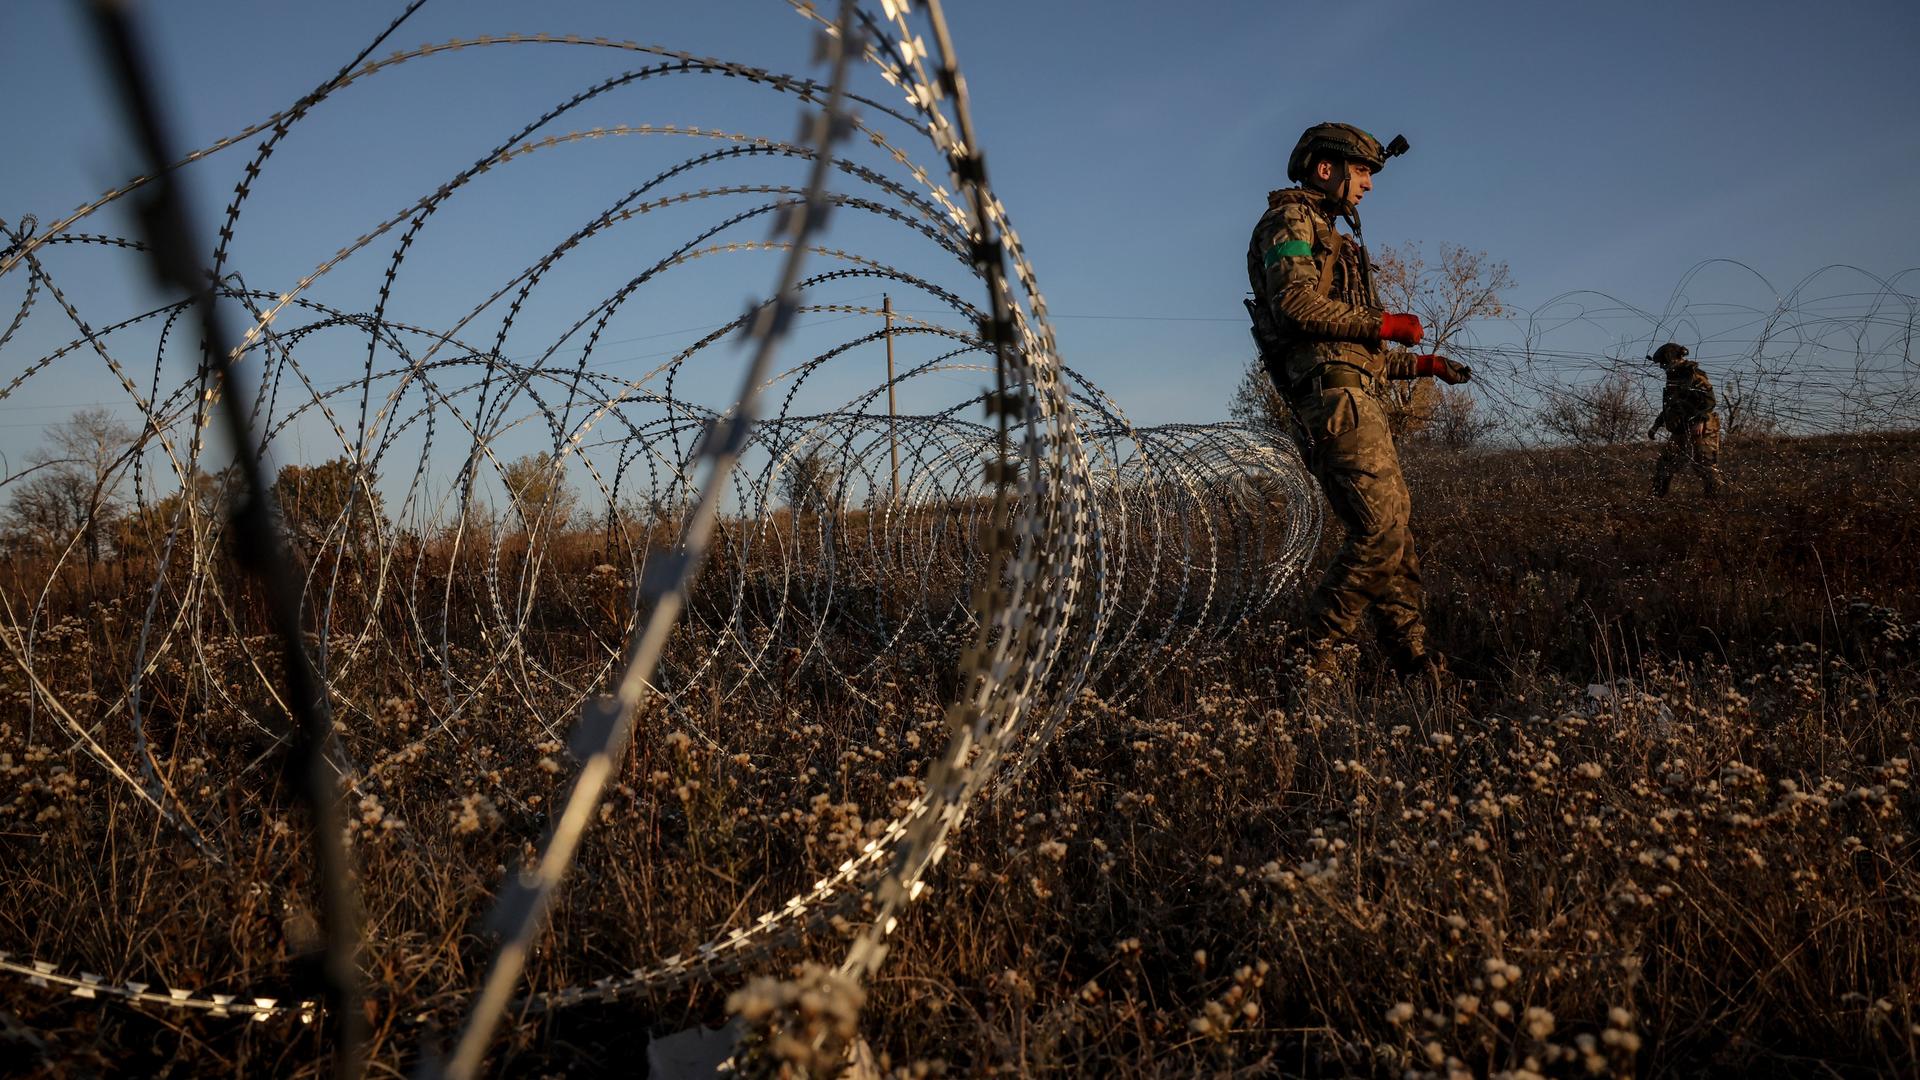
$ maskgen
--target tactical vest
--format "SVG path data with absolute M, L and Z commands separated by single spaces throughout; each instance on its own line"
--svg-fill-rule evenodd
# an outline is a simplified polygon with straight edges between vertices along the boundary
M 1691 361 L 1682 361 L 1669 369 L 1662 397 L 1662 411 L 1658 422 L 1676 434 L 1697 424 L 1711 424 L 1713 430 L 1718 431 L 1715 396 L 1710 379 Z
M 1376 311 L 1380 309 L 1377 291 L 1362 266 L 1363 249 L 1339 231 L 1326 210 L 1327 196 L 1309 188 L 1294 188 L 1270 193 L 1268 209 L 1257 224 L 1250 239 L 1247 266 L 1253 297 L 1246 303 L 1253 320 L 1253 334 L 1264 363 L 1284 394 L 1330 362 L 1353 367 L 1379 378 L 1384 376 L 1384 360 L 1378 343 L 1316 339 L 1302 335 L 1277 313 L 1268 292 L 1265 267 L 1266 241 L 1277 226 L 1279 216 L 1287 205 L 1305 205 L 1313 227 L 1312 256 L 1317 271 L 1316 294 L 1352 307 Z

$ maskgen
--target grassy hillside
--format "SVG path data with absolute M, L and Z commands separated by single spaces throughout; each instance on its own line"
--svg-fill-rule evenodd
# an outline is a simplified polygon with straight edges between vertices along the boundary
M 1070 727 L 1022 784 L 977 807 L 866 995 L 857 1030 L 893 1068 L 924 1074 L 1229 1074 L 1864 1075 L 1920 1069 L 1920 799 L 1911 786 L 1920 743 L 1920 439 L 1878 436 L 1729 444 L 1726 497 L 1703 505 L 1686 477 L 1666 502 L 1647 496 L 1653 447 L 1413 456 L 1410 467 L 1436 642 L 1475 683 L 1453 700 L 1408 690 L 1367 666 L 1353 687 L 1307 699 L 1294 692 L 1283 626 L 1246 627 L 1226 648 L 1179 656 L 1137 697 L 1083 693 Z M 710 743 L 651 713 L 528 975 L 538 990 L 585 984 L 688 948 L 804 889 L 901 811 L 945 737 L 941 711 L 951 641 L 901 648 L 856 688 L 802 665 L 709 706 Z M 235 859 L 214 865 L 28 711 L 25 675 L 11 664 L 0 669 L 0 759 L 12 800 L 0 808 L 0 947 L 124 980 L 291 997 L 293 957 L 312 935 L 301 830 L 266 768 L 250 702 L 187 693 L 148 738 L 182 801 Z M 508 865 L 535 844 L 572 765 L 507 686 L 488 689 L 452 732 L 428 733 L 429 657 L 394 656 L 357 677 L 366 720 L 342 734 L 370 774 L 354 804 L 378 1071 L 408 1070 L 421 1042 L 447 1036 L 488 954 L 480 920 Z M 0 1059 L 21 1072 L 318 1073 L 317 1027 L 135 1011 L 0 979 Z M 511 1075 L 633 1073 L 648 1035 L 723 1019 L 744 974 L 659 997 L 576 1007 L 522 1024 L 497 1062 Z M 77 702 L 124 643 L 131 593 L 46 635 L 36 666 Z M 754 969 L 782 975 L 806 960 L 835 964 L 859 921 L 854 911 Z M 197 678 L 252 685 L 237 648 L 216 646 L 201 658 L 164 658 L 183 688 Z M 841 1037 L 825 993 L 777 1014 L 803 1033 Z M 97 735 L 125 762 L 135 758 L 123 724 Z M 567 631 L 557 627 L 541 647 L 563 658 Z

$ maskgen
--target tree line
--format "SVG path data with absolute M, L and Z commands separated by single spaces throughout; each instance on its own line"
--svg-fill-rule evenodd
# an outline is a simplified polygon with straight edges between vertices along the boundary
M 43 444 L 28 456 L 26 467 L 4 479 L 5 503 L 0 508 L 0 552 L 15 556 L 77 555 L 89 568 L 108 558 L 138 552 L 190 521 L 209 523 L 223 520 L 236 494 L 237 477 L 231 469 L 193 474 L 181 489 L 144 503 L 127 495 L 129 475 L 142 444 L 139 433 L 105 408 L 86 408 L 48 429 Z M 298 550 L 313 552 L 328 548 L 364 550 L 391 526 L 373 475 L 344 455 L 315 464 L 287 464 L 278 469 L 271 488 L 283 529 Z M 507 462 L 500 472 L 514 526 L 529 533 L 561 531 L 578 524 L 580 500 L 565 479 L 563 463 L 550 452 L 537 452 Z
M 76 556 L 90 569 L 106 559 L 147 551 L 171 532 L 196 521 L 203 530 L 226 518 L 238 478 L 231 470 L 194 473 L 177 491 L 144 502 L 128 496 L 130 473 L 142 446 L 141 434 L 104 408 L 88 408 L 49 428 L 44 441 L 18 473 L 0 479 L 0 555 L 41 557 Z M 362 552 L 379 545 L 391 526 L 373 475 L 345 455 L 314 464 L 286 464 L 277 470 L 271 489 L 286 535 L 298 551 L 348 550 Z M 500 467 L 508 529 L 528 535 L 550 536 L 588 527 L 582 500 L 567 481 L 564 460 L 544 450 L 519 457 Z M 825 512 L 843 498 L 843 479 L 830 454 L 816 444 L 784 465 L 778 490 L 793 512 Z

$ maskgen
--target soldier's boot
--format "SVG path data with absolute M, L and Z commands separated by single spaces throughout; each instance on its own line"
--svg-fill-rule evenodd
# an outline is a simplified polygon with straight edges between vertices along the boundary
M 1406 685 L 1423 687 L 1437 694 L 1452 694 L 1459 691 L 1460 683 L 1447 664 L 1443 655 L 1429 650 L 1422 645 L 1397 644 L 1386 646 L 1387 657 L 1394 672 Z
M 1352 644 L 1324 638 L 1317 638 L 1304 645 L 1295 655 L 1296 666 L 1293 674 L 1292 689 L 1296 694 L 1305 694 L 1330 692 L 1351 684 L 1355 670 L 1358 650 Z

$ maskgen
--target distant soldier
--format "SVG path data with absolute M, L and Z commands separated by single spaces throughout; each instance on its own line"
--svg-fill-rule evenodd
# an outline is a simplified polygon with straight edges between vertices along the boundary
M 1720 423 L 1715 408 L 1715 394 L 1711 381 L 1695 362 L 1686 359 L 1689 350 L 1671 341 L 1659 347 L 1648 359 L 1667 373 L 1662 396 L 1662 410 L 1647 434 L 1654 440 L 1664 428 L 1670 437 L 1656 464 L 1652 491 L 1659 497 L 1666 497 L 1675 474 L 1683 465 L 1690 465 L 1702 478 L 1705 496 L 1714 497 L 1722 484 L 1718 468 Z
M 1247 302 L 1264 366 L 1291 407 L 1307 461 L 1347 536 L 1309 602 L 1310 675 L 1332 675 L 1338 670 L 1338 647 L 1353 637 L 1363 616 L 1370 615 L 1380 643 L 1397 672 L 1440 680 L 1446 675 L 1444 662 L 1426 646 L 1419 561 L 1410 527 L 1411 503 L 1380 397 L 1384 380 L 1435 376 L 1455 385 L 1470 379 L 1470 368 L 1442 357 L 1384 348 L 1387 341 L 1416 346 L 1425 335 L 1417 316 L 1384 311 L 1372 279 L 1356 208 L 1389 158 L 1409 149 L 1403 137 L 1384 148 L 1373 136 L 1349 124 L 1323 123 L 1304 132 L 1290 156 L 1286 175 L 1301 186 L 1269 193 L 1267 209 L 1254 229 L 1247 257 L 1253 297 Z M 1352 240 L 1336 228 L 1337 219 L 1346 219 Z

